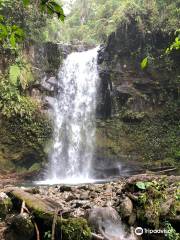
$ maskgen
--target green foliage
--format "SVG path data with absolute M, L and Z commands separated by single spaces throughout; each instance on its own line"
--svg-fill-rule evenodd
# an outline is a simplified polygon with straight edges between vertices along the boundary
M 16 115 L 31 117 L 34 112 L 38 107 L 38 104 L 33 100 L 30 97 L 23 95 L 21 89 L 25 90 L 29 83 L 32 81 L 31 74 L 27 74 L 25 79 L 23 73 L 26 73 L 26 68 L 20 68 L 20 66 L 16 64 L 10 66 L 9 73 L 9 77 L 7 77 L 1 76 L 0 81 L 0 109 L 3 115 L 9 118 Z
M 17 86 L 17 82 L 20 75 L 21 71 L 18 65 L 15 64 L 10 66 L 9 75 L 9 79 L 12 85 L 13 85 Z
M 39 163 L 35 163 L 27 170 L 31 173 L 32 172 L 37 172 L 41 170 L 42 166 L 43 165 Z
M 146 192 L 141 194 L 140 194 L 138 198 L 138 203 L 139 201 L 140 205 L 145 205 L 147 203 L 148 197 L 147 193 Z
M 174 155 L 176 156 L 174 157 L 178 160 L 180 160 L 180 150 L 177 150 Z
M 171 216 L 175 216 L 172 214 L 177 214 L 178 211 L 176 207 L 177 202 L 175 196 L 176 190 L 178 186 L 178 180 L 172 183 L 170 182 L 168 178 L 164 176 L 164 177 L 160 178 L 156 178 L 156 180 L 152 180 L 151 182 L 148 182 L 145 177 L 143 182 L 137 182 L 132 184 L 129 188 L 137 197 L 138 195 L 138 201 L 136 206 L 137 210 L 137 219 L 144 224 L 156 229 L 159 228 L 163 227 L 161 222 L 162 218 L 171 219 Z M 169 200 L 173 200 L 173 201 L 171 205 L 167 210 L 167 207 Z M 137 183 L 141 187 L 139 188 L 137 187 Z M 148 187 L 145 187 L 147 183 Z M 169 189 L 173 189 L 170 192 Z M 134 186 L 135 184 L 136 188 Z
M 86 220 L 82 218 L 77 219 L 75 218 L 71 218 L 73 219 L 68 219 L 63 221 L 62 224 L 61 228 L 62 230 L 62 234 L 63 238 L 68 240 L 72 239 L 81 240 L 90 240 L 91 238 L 91 233 L 90 228 L 89 228 Z
M 24 0 L 19 1 L 17 0 L 13 1 L 5 0 L 1 0 L 0 3 L 0 42 L 4 48 L 17 49 L 19 43 L 23 43 L 25 36 L 25 32 L 29 36 L 29 32 L 33 32 L 33 27 L 36 28 L 38 27 L 36 25 L 40 19 L 42 27 L 44 25 L 43 20 L 46 24 L 46 17 L 50 16 L 55 15 L 63 22 L 65 17 L 62 7 L 54 0 L 49 1 L 45 0 L 38 1 L 32 0 L 34 1 Z M 19 18 L 17 16 L 17 12 L 21 12 Z
M 164 225 L 165 225 L 165 227 L 168 232 L 166 239 L 169 240 L 179 240 L 180 238 L 180 234 L 176 232 L 176 231 L 169 222 L 166 221 Z
M 151 167 L 153 162 L 153 166 L 176 166 L 176 155 L 179 149 L 179 143 L 180 139 L 178 134 L 178 129 L 179 129 L 177 121 L 178 117 L 178 105 L 171 104 L 173 106 L 167 104 L 165 108 L 160 113 L 156 113 L 156 115 L 149 118 L 145 119 L 139 124 L 124 125 L 122 130 L 128 139 L 130 145 L 127 146 L 125 150 L 126 154 L 132 154 L 138 150 L 139 155 L 138 159 L 145 163 Z
M 30 97 L 23 96 L 21 95 L 19 90 L 18 90 L 17 86 L 14 85 L 14 82 L 12 85 L 8 80 L 2 79 L 0 79 L 0 109 L 2 114 L 7 117 L 10 118 L 10 117 L 20 115 L 21 117 L 24 116 L 28 118 L 30 118 L 33 114 L 37 108 L 37 103 L 33 101 Z
M 180 201 L 180 182 L 176 192 L 175 197 L 177 201 Z
M 33 81 L 34 80 L 33 75 L 30 64 L 24 59 L 21 57 L 17 58 L 15 64 L 11 65 L 10 64 L 9 71 L 9 80 L 11 84 L 15 86 L 20 87 L 24 90 L 30 85 Z
M 146 67 L 147 69 L 148 63 L 148 57 L 147 57 L 143 59 L 141 63 L 141 69 L 143 69 L 143 71 Z
M 160 183 L 155 180 L 150 182 L 146 181 L 143 181 L 145 182 L 140 181 L 136 183 L 136 187 L 138 187 L 138 189 L 143 190 L 147 190 L 151 187 L 152 187 L 157 190 L 159 191 L 162 190 L 167 187 L 167 182 L 165 181 L 161 181 Z
M 147 68 L 150 62 L 151 64 L 152 62 L 148 60 L 153 60 L 154 62 L 154 60 L 158 61 L 158 60 L 163 58 L 166 62 L 167 57 L 166 59 L 167 55 L 168 55 L 174 51 L 180 50 L 180 30 L 176 30 L 175 33 L 175 35 L 179 34 L 175 39 L 173 43 L 166 49 L 165 53 L 163 53 L 159 56 L 156 57 L 156 59 L 154 58 L 149 59 L 149 57 L 144 58 L 141 63 L 141 69 L 143 70 Z
M 64 12 L 62 8 L 57 2 L 56 0 L 41 0 L 40 5 L 41 10 L 44 12 L 49 14 L 50 15 L 56 14 L 59 20 L 60 19 L 62 21 L 64 21 L 65 17 Z M 27 4 L 27 0 L 26 0 L 26 4 Z
M 32 116 L 33 112 L 38 108 L 38 104 L 32 99 L 30 97 L 26 96 L 25 91 L 29 85 L 33 83 L 33 76 L 30 64 L 27 62 L 25 58 L 21 56 L 22 57 L 18 56 L 20 57 L 16 58 L 14 64 L 10 65 L 9 67 L 8 74 L 0 76 L 0 109 L 3 115 L 9 118 L 16 115 L 24 116 L 28 117 Z
M 169 48 L 166 49 L 166 54 L 170 54 L 173 50 L 180 50 L 180 30 L 177 30 L 175 33 L 175 35 L 179 34 L 178 35 L 175 39 L 173 43 L 171 44 Z
M 42 167 L 44 162 L 47 161 L 47 153 L 45 147 L 51 137 L 52 131 L 52 127 L 51 123 L 47 117 L 36 108 L 33 110 L 33 114 L 28 115 L 27 110 L 21 117 L 19 113 L 11 115 L 11 118 L 1 114 L 0 131 L 0 163 L 3 169 L 19 171 L 23 172 L 22 170 L 30 172 L 39 171 Z
M 132 160 L 144 165 L 149 169 L 159 167 L 174 167 L 178 168 L 179 166 L 178 156 L 179 148 L 180 137 L 178 133 L 179 131 L 178 121 L 179 121 L 178 103 L 170 102 L 166 102 L 166 106 L 160 109 L 156 109 L 152 112 L 146 112 L 146 117 L 137 122 L 133 120 L 124 122 L 124 111 L 118 115 L 109 120 L 105 121 L 101 121 L 97 125 L 96 138 L 96 142 L 97 148 L 101 150 L 100 154 L 104 156 L 112 159 L 117 158 L 121 158 L 122 154 L 124 157 L 124 161 Z M 168 99 L 169 95 L 165 98 Z M 139 112 L 140 115 L 143 112 Z
M 173 32 L 179 28 L 179 6 L 178 0 L 173 1 L 165 0 L 166 1 L 154 0 L 150 1 L 144 0 L 105 0 L 76 0 L 72 6 L 70 14 L 66 18 L 66 20 L 62 27 L 55 19 L 50 22 L 48 30 L 46 29 L 46 40 L 70 42 L 79 41 L 91 44 L 96 44 L 100 42 L 105 41 L 112 32 L 116 31 L 117 27 L 122 27 L 124 30 L 124 34 L 126 34 L 128 24 L 133 20 L 137 25 L 139 32 L 142 36 L 144 38 L 150 34 L 150 33 L 163 32 L 168 34 Z
M 153 183 L 151 182 L 137 182 L 136 185 L 139 189 L 144 190 L 145 190 L 149 187 L 152 186 Z
M 0 152 L 0 160 L 1 164 L 11 170 L 15 167 L 21 170 L 37 171 L 42 166 L 42 162 L 46 160 L 45 145 L 51 134 L 51 125 L 49 120 L 43 114 L 40 110 L 41 108 L 40 103 L 29 96 L 28 89 L 34 81 L 33 71 L 29 60 L 27 60 L 26 53 L 22 50 L 25 46 L 29 45 L 29 41 L 36 40 L 34 39 L 41 40 L 41 30 L 45 25 L 49 18 L 54 16 L 62 21 L 64 20 L 63 10 L 56 1 L 16 0 L 0 0 L 0 51 L 1 55 L 0 88 L 0 112 L 1 118 L 0 125 L 0 143 L 1 147 Z
M 52 236 L 51 231 L 48 231 L 44 233 L 44 240 L 51 240 L 52 238 Z
M 30 4 L 30 0 L 22 0 L 24 5 L 26 6 Z
M 144 112 L 136 112 L 131 110 L 127 110 L 125 111 L 124 111 L 122 115 L 122 119 L 126 122 L 126 121 L 129 122 L 127 121 L 132 122 L 139 122 L 144 121 L 142 120 L 146 117 L 146 113 Z
M 5 48 L 15 49 L 17 48 L 17 44 L 22 42 L 24 39 L 24 33 L 22 29 L 16 25 L 10 22 L 10 20 L 8 20 L 2 15 L 0 15 L 0 42 L 3 46 Z

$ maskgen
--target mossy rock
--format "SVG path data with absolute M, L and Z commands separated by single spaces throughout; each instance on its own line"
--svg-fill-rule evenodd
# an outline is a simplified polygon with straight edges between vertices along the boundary
M 3 169 L 7 170 L 24 171 L 33 170 L 34 168 L 38 169 L 41 167 L 42 163 L 47 161 L 48 157 L 48 153 L 45 151 L 45 147 L 51 137 L 52 129 L 51 123 L 49 119 L 44 114 L 38 113 L 31 118 L 27 119 L 19 118 L 20 117 L 7 119 L 5 117 L 1 119 L 0 124 L 0 163 Z
M 62 231 L 62 235 L 64 239 L 71 240 L 71 239 L 76 240 L 87 240 L 91 239 L 91 233 L 90 228 L 89 228 L 86 220 L 81 218 L 72 218 L 70 219 L 58 221 L 58 225 Z
M 125 112 L 122 114 L 122 119 L 123 121 L 128 123 L 131 122 L 142 122 L 145 117 L 146 117 L 146 113 L 144 112 L 136 112 L 129 110 Z
M 9 212 L 11 211 L 12 207 L 12 202 L 10 198 L 3 192 L 0 192 L 0 219 L 4 219 Z
M 130 192 L 135 196 L 139 198 L 134 202 L 134 204 L 137 217 L 137 221 L 141 224 L 156 229 L 162 226 L 165 219 L 174 224 L 179 223 L 180 219 L 180 214 L 179 191 L 178 189 L 179 185 L 179 177 L 173 176 L 167 177 L 169 176 L 162 176 L 160 177 L 152 175 L 147 175 L 143 174 L 142 176 L 140 175 L 132 177 L 125 186 L 126 191 Z
M 15 215 L 11 217 L 8 221 L 10 224 L 10 225 L 6 234 L 6 239 L 9 240 L 13 239 L 14 240 L 22 240 L 27 239 L 25 240 L 30 240 L 34 239 L 35 235 L 35 232 L 34 225 L 31 220 L 31 217 L 26 213 L 22 213 L 24 214 Z
M 44 226 L 42 227 L 47 230 L 47 229 L 51 229 L 55 213 L 56 213 L 58 207 L 56 202 L 51 202 L 37 198 L 37 197 L 29 193 L 23 191 L 19 189 L 17 189 L 9 193 L 10 197 L 14 199 L 17 205 L 17 202 L 22 203 L 20 202 L 24 201 L 27 207 L 32 213 L 37 222 Z M 63 238 L 63 239 L 70 240 L 87 240 L 91 239 L 91 232 L 86 220 L 82 218 L 70 218 L 66 219 L 59 217 L 57 217 L 56 226 L 56 230 L 57 234 L 62 234 Z

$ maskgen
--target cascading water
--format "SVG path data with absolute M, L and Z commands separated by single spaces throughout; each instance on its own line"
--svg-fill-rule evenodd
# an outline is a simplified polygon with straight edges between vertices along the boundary
M 97 59 L 97 54 L 98 48 L 97 48 L 84 52 L 71 53 L 64 62 L 64 63 L 59 72 L 59 92 L 54 107 L 54 131 L 53 148 L 50 156 L 50 160 L 48 172 L 48 178 L 47 183 L 51 183 L 66 182 L 71 183 L 88 182 L 91 178 L 91 173 L 94 150 L 95 128 L 96 95 L 98 82 Z

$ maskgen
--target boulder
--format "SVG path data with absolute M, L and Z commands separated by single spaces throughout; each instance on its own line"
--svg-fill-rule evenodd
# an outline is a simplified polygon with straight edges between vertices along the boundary
M 89 191 L 85 191 L 81 193 L 80 196 L 80 200 L 88 200 L 89 198 Z
M 34 235 L 35 235 L 35 231 L 34 226 L 31 220 L 31 217 L 26 213 L 24 213 L 19 215 L 15 215 L 10 219 L 9 220 L 9 224 L 10 224 L 5 235 L 7 237 L 4 239 L 9 240 L 25 240 L 23 239 L 29 240 L 33 239 Z
M 1 219 L 5 218 L 7 214 L 11 211 L 12 207 L 12 202 L 11 200 L 4 192 L 0 192 L 0 219 Z
M 119 209 L 120 211 L 120 213 L 123 219 L 124 218 L 130 217 L 133 211 L 133 204 L 130 198 L 126 196 L 127 197 L 124 197 L 121 201 L 120 205 L 120 209 Z
M 106 207 L 102 208 L 92 208 L 92 209 L 88 211 L 88 219 L 89 223 L 94 230 L 98 233 L 99 233 L 104 237 L 101 239 L 114 240 L 136 240 L 137 238 L 134 233 L 133 229 L 129 232 L 125 224 L 123 224 L 119 215 L 115 209 L 111 207 Z
M 71 192 L 72 190 L 71 186 L 63 185 L 61 187 L 60 185 L 59 191 L 62 192 Z
M 136 220 L 136 213 L 134 212 L 133 211 L 129 218 L 128 223 L 131 227 L 132 226 L 135 224 Z
M 161 216 L 165 216 L 169 214 L 172 204 L 173 206 L 174 200 L 175 199 L 171 198 L 169 199 L 162 204 L 161 207 L 161 211 L 160 212 Z

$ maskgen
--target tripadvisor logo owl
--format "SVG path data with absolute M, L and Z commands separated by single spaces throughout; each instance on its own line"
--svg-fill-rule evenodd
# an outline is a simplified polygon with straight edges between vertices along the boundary
M 154 229 L 156 230 L 148 229 L 144 228 L 144 229 L 140 227 L 137 227 L 135 230 L 135 234 L 138 236 L 140 236 L 144 234 L 162 234 L 166 235 L 170 233 L 170 230 L 162 229 Z
M 143 233 L 143 228 L 139 227 L 138 226 L 135 230 L 135 234 L 138 236 L 141 236 Z

